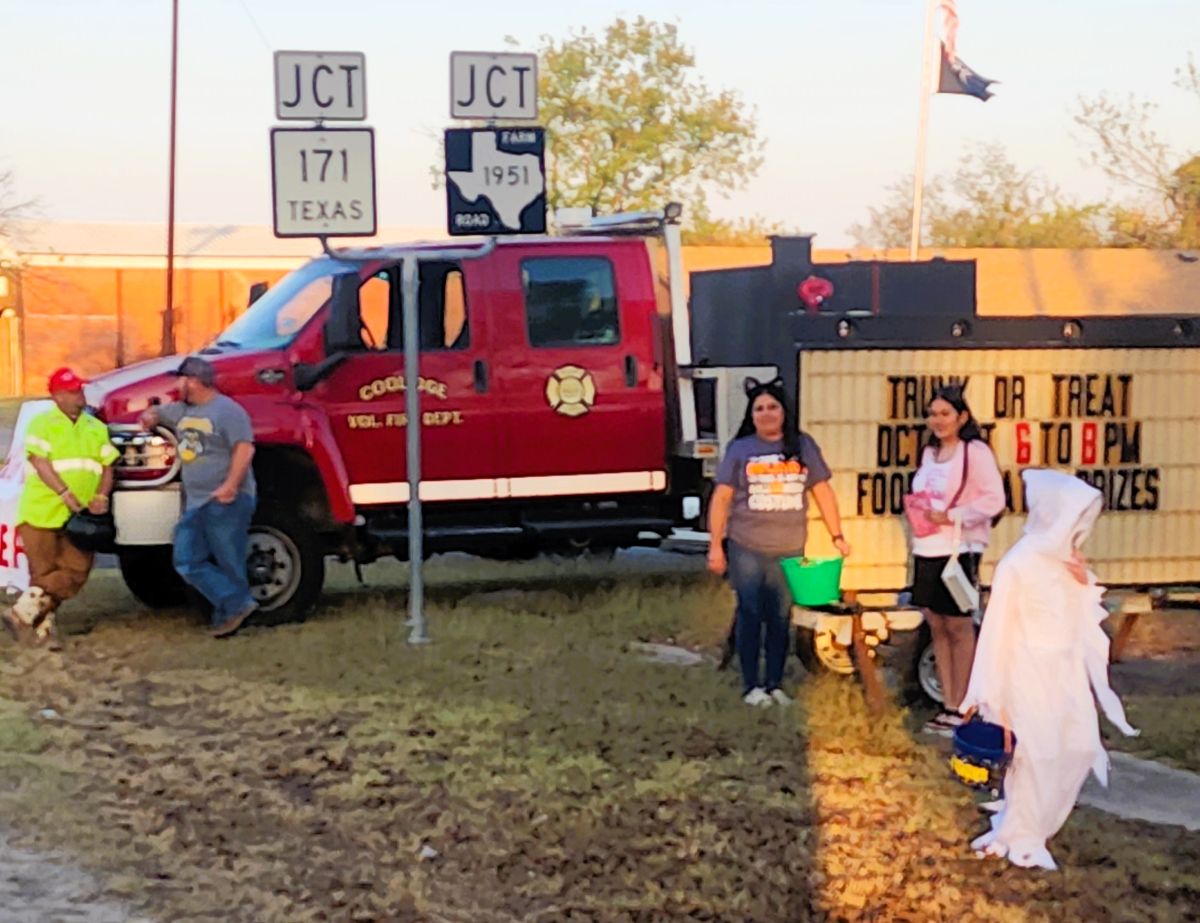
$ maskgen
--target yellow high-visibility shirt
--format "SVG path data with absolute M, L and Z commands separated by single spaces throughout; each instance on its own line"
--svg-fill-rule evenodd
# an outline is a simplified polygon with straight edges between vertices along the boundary
M 119 454 L 110 441 L 107 426 L 85 411 L 74 422 L 56 406 L 31 420 L 25 436 L 26 455 L 48 459 L 56 472 L 80 503 L 87 505 L 94 497 L 101 483 L 104 467 L 112 464 Z M 24 485 L 18 509 L 18 525 L 24 523 L 40 528 L 57 529 L 66 523 L 71 513 L 62 498 L 43 481 L 31 464 L 27 462 Z

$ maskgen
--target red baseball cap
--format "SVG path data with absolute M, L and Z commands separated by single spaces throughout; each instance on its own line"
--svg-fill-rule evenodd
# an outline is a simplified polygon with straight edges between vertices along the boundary
M 87 382 L 81 378 L 70 368 L 62 367 L 53 372 L 49 378 L 48 387 L 50 393 L 81 391 Z

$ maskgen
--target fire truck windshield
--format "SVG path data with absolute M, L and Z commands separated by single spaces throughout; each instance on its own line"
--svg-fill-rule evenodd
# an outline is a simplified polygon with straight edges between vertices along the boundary
M 289 274 L 256 301 L 207 348 L 204 352 L 218 352 L 225 349 L 266 350 L 282 348 L 288 344 L 329 299 L 332 289 L 332 279 L 336 275 L 358 271 L 358 264 L 324 258 L 312 261 Z

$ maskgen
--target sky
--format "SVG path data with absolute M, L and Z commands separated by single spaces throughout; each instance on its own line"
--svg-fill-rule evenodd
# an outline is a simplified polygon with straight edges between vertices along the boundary
M 428 3 L 407 0 L 180 0 L 177 221 L 270 225 L 269 129 L 274 122 L 273 50 L 364 51 L 369 105 L 367 124 L 375 127 L 379 221 L 383 225 L 445 226 L 445 193 L 431 187 L 429 169 L 440 160 L 440 132 L 449 122 L 448 56 L 452 50 L 511 50 L 504 38 L 516 38 L 516 50 L 536 51 L 542 35 L 561 37 L 582 26 L 597 31 L 620 15 L 674 22 L 695 54 L 698 73 L 710 87 L 735 90 L 756 112 L 766 161 L 744 190 L 715 190 L 709 199 L 715 215 L 732 218 L 758 215 L 792 230 L 816 233 L 818 246 L 846 246 L 849 225 L 864 219 L 889 184 L 913 171 L 925 0 L 590 0 L 586 3 L 480 0 Z M 166 221 L 171 0 L 0 0 L 0 83 L 5 97 L 0 127 L 0 170 L 13 172 L 18 197 L 38 199 L 35 217 L 97 221 Z M 944 95 L 932 99 L 928 175 L 950 172 L 981 142 L 1000 142 L 1019 166 L 1038 171 L 1070 194 L 1091 200 L 1124 194 L 1086 162 L 1086 147 L 1071 117 L 1080 95 L 1131 94 L 1157 103 L 1156 126 L 1180 152 L 1200 150 L 1200 102 L 1173 86 L 1175 71 L 1200 52 L 1200 2 L 1184 0 L 959 0 L 958 53 L 974 70 L 1000 82 L 991 101 Z

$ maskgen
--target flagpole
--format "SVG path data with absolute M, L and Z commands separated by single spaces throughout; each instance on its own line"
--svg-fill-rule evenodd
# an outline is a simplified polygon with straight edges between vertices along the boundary
M 938 0 L 927 0 L 920 91 L 919 119 L 913 189 L 912 219 L 909 252 L 909 261 L 916 261 L 919 252 L 922 215 L 927 134 L 932 86 L 932 73 L 934 53 L 934 28 Z

